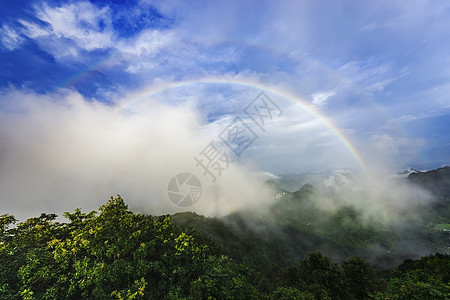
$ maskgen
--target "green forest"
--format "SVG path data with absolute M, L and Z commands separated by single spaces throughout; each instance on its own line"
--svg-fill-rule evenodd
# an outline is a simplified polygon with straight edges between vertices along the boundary
M 289 250 L 279 242 L 234 228 L 242 216 L 231 216 L 235 222 L 200 216 L 193 213 L 185 213 L 155 217 L 130 211 L 124 200 L 118 195 L 110 200 L 97 211 L 85 213 L 78 209 L 71 213 L 65 212 L 66 222 L 56 222 L 56 215 L 43 213 L 38 217 L 30 218 L 24 222 L 17 222 L 13 215 L 4 214 L 0 218 L 0 299 L 450 299 L 450 255 L 437 253 L 413 260 L 407 259 L 395 267 L 387 269 L 373 266 L 362 257 L 354 256 L 338 261 L 332 260 L 320 251 L 306 253 L 308 246 L 295 255 L 284 252 Z M 327 239 L 329 246 L 341 247 L 344 253 L 348 247 L 337 240 Z M 311 232 L 302 232 L 301 239 L 320 240 L 319 236 Z M 340 219 L 357 214 L 350 209 L 341 213 Z M 293 237 L 298 231 L 293 228 L 282 227 Z M 304 257 L 295 261 L 289 260 L 297 255 Z

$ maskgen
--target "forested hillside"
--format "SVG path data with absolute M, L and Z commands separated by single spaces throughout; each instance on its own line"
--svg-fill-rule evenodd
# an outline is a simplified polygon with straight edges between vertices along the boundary
M 96 212 L 84 213 L 79 210 L 65 214 L 67 222 L 55 222 L 56 214 L 46 214 L 17 223 L 13 216 L 5 214 L 0 217 L 0 299 L 367 299 L 447 299 L 450 295 L 449 283 L 450 259 L 449 255 L 439 254 L 424 257 L 419 260 L 407 260 L 396 268 L 379 272 L 361 257 L 349 257 L 341 261 L 333 261 L 319 251 L 305 252 L 312 247 L 338 249 L 342 255 L 350 254 L 349 247 L 307 232 L 301 232 L 294 228 L 267 226 L 268 230 L 276 230 L 279 240 L 273 239 L 275 231 L 265 236 L 256 234 L 253 228 L 244 229 L 246 222 L 236 215 L 223 220 L 190 214 L 157 217 L 132 213 L 120 196 L 110 200 Z M 294 251 L 296 243 L 301 246 L 297 253 L 289 254 L 284 251 Z M 283 245 L 284 237 L 292 238 L 291 244 Z M 238 223 L 242 225 L 242 230 L 237 230 Z M 293 257 L 303 257 L 294 262 Z

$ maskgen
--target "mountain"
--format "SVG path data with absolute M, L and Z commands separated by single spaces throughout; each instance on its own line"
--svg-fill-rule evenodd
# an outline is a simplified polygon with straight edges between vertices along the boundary
M 173 215 L 171 218 L 174 223 L 186 228 L 193 228 L 211 240 L 227 255 L 238 261 L 248 265 L 269 277 L 280 272 L 287 266 L 306 257 L 307 253 L 314 251 L 320 251 L 335 260 L 342 260 L 355 255 L 363 257 L 376 267 L 382 269 L 389 268 L 398 264 L 407 258 L 417 258 L 424 254 L 447 251 L 448 243 L 448 234 L 434 229 L 434 224 L 445 223 L 449 216 L 449 204 L 445 197 L 448 197 L 449 167 L 429 172 L 419 172 L 410 168 L 408 178 L 401 179 L 421 188 L 434 190 L 437 196 L 432 200 L 420 202 L 420 195 L 403 210 L 397 209 L 398 217 L 393 219 L 379 219 L 367 213 L 364 208 L 344 201 L 350 196 L 356 199 L 368 196 L 356 186 L 355 180 L 350 173 L 336 173 L 321 177 L 315 173 L 316 182 L 321 178 L 327 180 L 328 187 L 320 189 L 309 183 L 305 174 L 296 174 L 288 180 L 281 178 L 280 183 L 270 179 L 265 184 L 272 189 L 274 202 L 268 209 L 257 212 L 240 211 L 219 219 L 206 217 L 186 212 Z M 294 179 L 300 179 L 303 185 L 292 193 L 281 186 L 288 181 L 290 188 L 298 184 Z M 387 205 L 397 200 L 388 194 L 394 191 L 386 190 L 385 194 Z
M 251 299 L 448 299 L 449 292 L 450 256 L 446 254 L 429 255 L 433 249 L 447 249 L 440 242 L 448 243 L 448 233 L 426 226 L 429 219 L 435 218 L 433 207 L 427 209 L 433 213 L 421 217 L 425 220 L 413 223 L 392 222 L 388 225 L 369 218 L 361 208 L 348 204 L 332 207 L 341 201 L 334 192 L 317 190 L 310 184 L 305 184 L 295 192 L 285 191 L 274 182 L 269 182 L 280 196 L 266 211 L 239 211 L 222 218 L 207 217 L 188 212 L 158 217 L 131 212 L 121 197 L 112 198 L 96 212 L 84 213 L 78 209 L 73 213 L 64 213 L 67 221 L 62 223 L 55 221 L 57 215 L 43 213 L 39 216 L 17 224 L 13 215 L 0 215 L 0 299 Z M 411 184 L 426 184 L 446 182 L 447 170 L 438 170 Z M 421 254 L 411 251 L 411 243 L 428 255 L 414 262 Z M 414 208 L 419 215 L 425 211 Z
M 402 171 L 395 173 L 401 177 L 407 177 L 411 174 L 419 173 L 420 171 L 417 170 L 412 168 L 407 168 L 409 169 L 406 169 Z
M 409 174 L 407 178 L 409 181 L 422 187 L 428 190 L 438 197 L 442 198 L 447 201 L 450 201 L 450 169 L 449 165 L 438 169 L 425 172 L 418 172 Z
M 343 257 L 347 257 L 354 250 L 312 233 L 299 230 L 291 226 L 287 226 L 253 218 L 243 213 L 236 213 L 221 219 L 205 217 L 191 212 L 183 212 L 171 216 L 171 221 L 183 228 L 190 228 L 204 235 L 218 247 L 221 252 L 240 263 L 244 263 L 253 269 L 272 279 L 281 275 L 283 270 L 288 266 L 293 265 L 313 251 L 319 251 L 332 258 L 337 260 Z
M 415 173 L 410 174 L 407 178 L 410 182 L 426 190 L 433 195 L 433 200 L 426 209 L 428 211 L 432 210 L 435 216 L 435 223 L 450 223 L 450 166 L 446 166 L 438 169 L 425 172 Z
M 250 222 L 247 218 L 234 214 L 224 219 L 208 218 L 192 213 L 156 217 L 132 213 L 119 195 L 99 208 L 99 212 L 82 213 L 78 208 L 74 213 L 65 213 L 68 222 L 62 223 L 55 221 L 56 215 L 43 213 L 39 216 L 14 225 L 16 218 L 7 214 L 0 216 L 0 299 L 184 299 L 188 300 L 201 299 L 277 300 L 286 299 L 413 299 L 448 299 L 449 292 L 450 256 L 439 254 L 424 257 L 417 261 L 406 260 L 390 272 L 378 272 L 361 257 L 351 257 L 338 263 L 316 250 L 305 255 L 304 250 L 313 247 L 323 248 L 325 244 L 335 250 L 347 248 L 317 236 L 279 225 L 275 226 L 262 220 Z M 288 260 L 294 254 L 301 258 L 292 262 Z

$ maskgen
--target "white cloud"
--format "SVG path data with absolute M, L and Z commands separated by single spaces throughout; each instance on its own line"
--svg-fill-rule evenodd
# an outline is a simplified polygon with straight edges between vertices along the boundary
M 163 48 L 168 46 L 170 44 L 174 44 L 175 40 L 170 32 L 166 34 L 156 30 L 143 30 L 137 37 L 130 40 L 122 40 L 117 46 L 122 52 L 127 53 L 138 56 L 139 55 L 148 55 L 153 54 Z
M 373 81 L 377 78 L 381 77 L 389 72 L 391 68 L 388 64 L 380 62 L 373 58 L 367 61 L 351 61 L 344 64 L 338 68 L 340 74 L 354 82 Z
M 22 43 L 24 39 L 12 28 L 7 25 L 3 25 L 1 29 L 0 30 L 0 39 L 2 43 L 5 48 L 11 51 L 21 46 Z
M 115 35 L 111 21 L 111 13 L 108 7 L 99 8 L 88 2 L 76 2 L 56 7 L 52 7 L 47 4 L 35 5 L 36 16 L 41 20 L 47 23 L 48 25 L 37 24 L 23 19 L 18 20 L 24 27 L 22 34 L 37 41 L 41 48 L 52 54 L 54 57 L 59 58 L 66 56 L 78 56 L 81 50 L 93 51 L 91 50 L 111 48 L 115 45 Z
M 175 52 L 181 53 L 187 47 L 180 44 L 173 32 L 162 32 L 158 30 L 148 29 L 141 32 L 135 37 L 123 40 L 120 40 L 116 43 L 115 48 L 122 53 L 123 58 L 126 60 L 127 66 L 125 70 L 130 73 L 139 73 L 144 74 L 153 70 L 160 65 L 161 60 L 172 60 L 179 54 Z M 162 57 L 158 57 L 158 53 L 162 55 Z
M 89 2 L 79 2 L 58 7 L 51 7 L 45 4 L 41 8 L 37 9 L 37 16 L 42 20 L 49 23 L 55 36 L 59 38 L 66 38 L 74 40 L 77 45 L 81 48 L 89 51 L 95 49 L 111 47 L 114 43 L 113 38 L 114 33 L 112 27 L 109 9 L 106 7 L 100 9 Z
M 219 214 L 229 213 L 238 208 L 262 204 L 265 199 L 258 179 L 254 178 L 249 171 L 237 164 L 232 164 L 213 185 L 200 168 L 195 167 L 194 155 L 198 154 L 210 141 L 202 132 L 200 118 L 191 104 L 186 103 L 177 107 L 146 99 L 132 106 L 108 106 L 95 101 L 89 103 L 78 94 L 70 93 L 63 95 L 45 96 L 11 90 L 0 97 L 9 99 L 8 104 L 0 107 L 0 199 L 1 208 L 22 218 L 42 212 L 69 210 L 80 207 L 84 210 L 95 209 L 113 195 L 120 193 L 132 208 L 154 214 L 172 213 L 181 210 L 171 203 L 167 196 L 167 185 L 172 176 L 182 172 L 190 172 L 197 175 L 203 183 L 203 197 L 191 209 L 204 214 L 215 214 L 218 205 Z
M 374 22 L 372 22 L 366 25 L 361 28 L 361 31 L 371 31 L 377 28 L 377 24 Z
M 386 11 L 385 6 L 388 2 L 368 5 L 358 4 L 336 14 L 323 11 L 323 2 L 305 3 L 286 1 L 281 4 L 266 3 L 242 7 L 235 3 L 221 1 L 204 6 L 201 2 L 186 3 L 182 1 L 143 1 L 153 5 L 170 20 L 170 27 L 162 29 L 142 29 L 125 38 L 112 30 L 112 9 L 85 2 L 75 2 L 56 7 L 45 5 L 36 8 L 39 18 L 48 23 L 47 26 L 19 19 L 25 30 L 1 36 L 13 46 L 21 42 L 20 34 L 36 40 L 41 48 L 58 58 L 71 57 L 89 66 L 98 61 L 98 53 L 91 57 L 89 51 L 106 48 L 117 54 L 106 66 L 102 65 L 97 70 L 117 85 L 121 85 L 120 79 L 124 72 L 137 85 L 146 85 L 161 78 L 168 81 L 179 81 L 212 77 L 249 81 L 265 85 L 270 89 L 286 91 L 296 95 L 307 95 L 312 104 L 321 109 L 345 128 L 382 134 L 380 129 L 387 121 L 386 110 L 394 120 L 402 115 L 418 116 L 420 112 L 427 113 L 448 106 L 448 87 L 441 85 L 448 72 L 448 45 L 442 37 L 448 23 L 443 5 L 439 4 L 420 14 L 424 1 L 412 5 L 397 3 L 390 5 L 393 9 Z M 280 127 L 280 134 L 286 139 L 272 147 L 288 152 L 288 140 L 297 140 L 293 135 L 308 131 L 315 137 L 320 137 L 319 130 L 312 130 L 314 123 L 292 118 L 292 123 Z M 229 97 L 214 97 L 207 105 L 208 111 L 218 115 L 227 108 Z M 420 83 L 425 77 L 441 81 L 424 93 Z M 415 29 L 426 20 L 433 21 L 418 34 L 405 35 L 403 30 Z M 305 149 L 313 153 L 314 146 L 302 147 L 298 141 L 294 149 Z M 434 56 L 443 61 L 438 64 L 428 63 Z M 324 147 L 316 151 L 332 157 Z M 318 143 L 309 138 L 301 136 L 303 142 Z M 416 68 L 419 59 L 427 68 Z M 382 137 L 370 142 L 383 144 Z M 121 93 L 130 87 L 119 86 Z M 319 10 L 323 13 L 320 18 L 315 14 Z M 398 84 L 391 84 L 403 77 Z M 349 14 L 355 17 L 345 19 Z M 362 32 L 361 28 L 372 32 Z M 322 139 L 319 144 L 326 145 Z
M 383 134 L 373 134 L 366 143 L 363 152 L 367 162 L 372 166 L 381 169 L 395 171 L 405 167 L 404 163 L 413 163 L 415 160 L 420 161 L 420 152 L 426 145 L 426 140 L 422 138 L 416 138 L 398 137 L 383 133 Z
M 120 54 L 119 63 L 125 63 L 124 70 L 130 73 L 147 73 L 160 64 L 161 60 L 166 60 L 170 57 L 175 58 L 181 55 L 192 52 L 191 46 L 180 43 L 180 38 L 176 31 L 162 31 L 155 29 L 144 29 L 135 36 L 125 38 L 118 35 L 112 24 L 112 10 L 107 6 L 100 8 L 88 2 L 77 2 L 54 7 L 45 4 L 35 7 L 37 17 L 49 25 L 44 25 L 31 22 L 21 19 L 17 20 L 24 26 L 22 34 L 37 41 L 40 47 L 58 59 L 68 57 L 83 61 L 84 57 L 79 56 L 81 51 L 92 51 L 100 49 L 113 49 Z M 156 56 L 162 49 L 166 50 L 162 58 Z M 193 57 L 195 53 L 188 55 Z
M 388 85 L 411 73 L 406 66 L 398 70 L 394 70 L 392 64 L 388 62 L 382 62 L 378 59 L 372 58 L 367 61 L 351 61 L 339 67 L 338 70 L 339 74 L 347 80 L 340 84 L 344 89 L 349 83 L 352 85 L 357 86 L 365 92 L 372 95 L 383 93 Z
M 313 100 L 312 103 L 317 106 L 321 106 L 325 104 L 329 97 L 330 97 L 336 94 L 335 93 L 334 91 L 327 91 L 323 92 L 319 92 L 315 93 L 312 95 L 311 96 Z
M 37 25 L 37 24 L 29 22 L 25 20 L 20 19 L 17 21 L 25 27 L 23 31 L 24 35 L 28 36 L 30 38 L 34 39 L 42 37 L 51 35 L 52 33 L 51 29 Z

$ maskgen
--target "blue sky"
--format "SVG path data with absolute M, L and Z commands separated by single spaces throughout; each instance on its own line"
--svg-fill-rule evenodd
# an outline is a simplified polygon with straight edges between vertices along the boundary
M 55 141 L 77 130 L 86 137 L 73 147 L 93 147 L 106 141 L 103 135 L 89 136 L 96 121 L 147 89 L 176 83 L 214 79 L 232 82 L 250 82 L 268 89 L 267 93 L 285 112 L 237 161 L 261 172 L 284 173 L 302 171 L 358 168 L 354 155 L 336 134 L 336 130 L 352 143 L 366 165 L 381 165 L 397 170 L 408 167 L 430 169 L 450 164 L 450 4 L 446 1 L 165 1 L 142 0 L 131 1 L 5 1 L 0 11 L 0 111 L 2 115 L 0 135 L 0 162 L 4 170 L 18 168 L 17 181 L 26 168 L 34 168 L 37 174 L 47 165 L 42 153 L 57 153 L 64 143 Z M 159 102 L 158 113 L 174 117 L 168 124 L 184 121 L 182 128 L 192 126 L 194 132 L 207 141 L 224 127 L 233 115 L 242 115 L 242 110 L 262 89 L 234 84 L 190 83 L 149 95 L 144 100 Z M 179 136 L 168 129 L 170 125 L 163 129 L 158 128 L 152 144 L 133 149 L 133 153 L 156 147 L 171 149 L 168 136 Z M 333 124 L 331 128 L 290 100 L 279 97 L 277 93 L 294 95 Z M 133 113 L 137 118 L 154 116 L 153 108 L 148 111 L 137 105 Z M 113 123 L 107 135 L 127 131 L 127 124 Z M 126 136 L 146 133 L 131 126 Z M 61 174 L 70 169 L 82 177 L 85 168 L 75 172 L 67 166 L 61 167 Z M 177 115 L 177 109 L 186 109 L 186 120 Z M 199 152 L 193 147 L 184 155 L 189 158 Z M 34 145 L 32 139 L 40 134 L 42 139 Z M 113 156 L 106 164 L 113 165 L 118 158 Z M 60 159 L 67 161 L 75 159 L 68 154 Z

